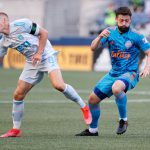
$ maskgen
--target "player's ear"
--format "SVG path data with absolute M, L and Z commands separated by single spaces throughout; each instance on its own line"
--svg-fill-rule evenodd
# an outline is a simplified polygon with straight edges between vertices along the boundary
M 132 17 L 130 17 L 130 24 L 132 20 Z
M 6 17 L 5 19 L 4 17 L 3 21 L 6 25 L 7 22 Z
M 118 16 L 117 15 L 115 19 L 117 23 L 118 20 Z
M 9 21 L 9 18 L 6 16 L 4 16 L 3 19 L 5 21 Z

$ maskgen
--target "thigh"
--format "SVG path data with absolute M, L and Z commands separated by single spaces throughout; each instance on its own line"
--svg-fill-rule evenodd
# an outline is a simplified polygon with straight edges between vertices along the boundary
M 112 95 L 112 86 L 115 81 L 115 78 L 110 76 L 109 73 L 105 75 L 96 85 L 94 89 L 94 93 L 102 100 L 107 97 L 113 96 Z
M 54 87 L 59 85 L 64 87 L 65 89 L 65 84 L 63 79 L 62 76 L 60 69 L 56 69 L 50 72 L 49 73 L 50 80 L 52 84 Z
M 33 66 L 32 63 L 30 63 L 26 62 L 25 66 L 19 78 L 19 80 L 21 80 L 25 82 L 30 84 L 35 85 L 41 81 L 44 75 L 44 72 L 39 71 L 38 67 L 37 66 Z

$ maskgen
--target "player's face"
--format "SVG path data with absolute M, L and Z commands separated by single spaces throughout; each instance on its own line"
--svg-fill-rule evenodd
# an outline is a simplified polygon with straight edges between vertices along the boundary
M 9 23 L 8 19 L 5 19 L 1 18 L 0 21 L 0 33 L 8 34 L 9 28 Z
M 117 24 L 120 32 L 122 33 L 127 32 L 131 23 L 131 17 L 128 15 L 118 15 L 116 18 Z
M 3 33 L 4 28 L 4 24 L 3 20 L 0 20 L 0 33 Z

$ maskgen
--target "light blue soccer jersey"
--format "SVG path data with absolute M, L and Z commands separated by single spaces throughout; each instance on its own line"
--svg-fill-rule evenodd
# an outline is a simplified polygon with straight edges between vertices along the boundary
M 110 27 L 107 29 L 111 32 L 110 33 L 109 37 L 105 38 L 102 38 L 100 42 L 101 42 L 102 45 L 106 43 L 108 43 L 109 50 L 111 59 L 112 68 L 109 73 L 110 73 L 110 75 L 118 76 L 127 72 L 129 72 L 133 71 L 138 72 L 138 60 L 139 50 L 145 51 L 149 49 L 150 48 L 150 44 L 143 35 L 138 33 L 134 30 L 130 28 L 128 32 L 122 34 L 118 31 L 118 27 L 116 26 L 114 27 Z
M 9 48 L 13 48 L 20 52 L 21 53 L 26 57 L 26 60 L 30 62 L 33 55 L 37 52 L 39 44 L 39 35 L 40 27 L 39 25 L 34 23 L 30 20 L 25 18 L 26 19 L 21 19 L 14 21 L 11 23 L 10 24 L 10 34 L 8 35 L 2 35 L 1 39 L 0 40 L 0 56 L 4 56 L 7 52 L 8 47 Z M 44 49 L 44 51 L 42 55 L 42 60 L 44 60 L 56 52 L 53 48 L 50 42 L 47 39 L 46 45 Z

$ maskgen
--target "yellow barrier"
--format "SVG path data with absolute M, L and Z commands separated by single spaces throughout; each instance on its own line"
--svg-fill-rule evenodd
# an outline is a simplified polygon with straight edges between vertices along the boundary
M 58 62 L 60 66 L 61 69 L 66 70 L 73 70 L 86 71 L 90 71 L 92 68 L 92 61 L 93 63 L 92 53 L 90 49 L 90 47 L 86 46 L 54 46 L 55 49 L 61 52 L 59 53 L 58 58 Z
M 86 46 L 54 46 L 54 50 L 55 49 L 61 52 L 59 53 L 58 58 L 58 62 L 62 70 L 73 70 L 86 71 L 90 71 L 92 68 L 92 63 L 93 59 L 92 57 L 92 53 L 90 49 L 90 47 Z M 11 49 L 9 49 L 7 54 L 4 59 L 4 68 L 14 68 L 18 69 L 23 68 L 25 61 L 25 60 L 24 56 L 15 50 Z
M 14 68 L 19 69 L 23 68 L 25 61 L 25 57 L 24 56 L 14 49 L 8 49 L 7 55 L 4 57 L 4 68 Z

